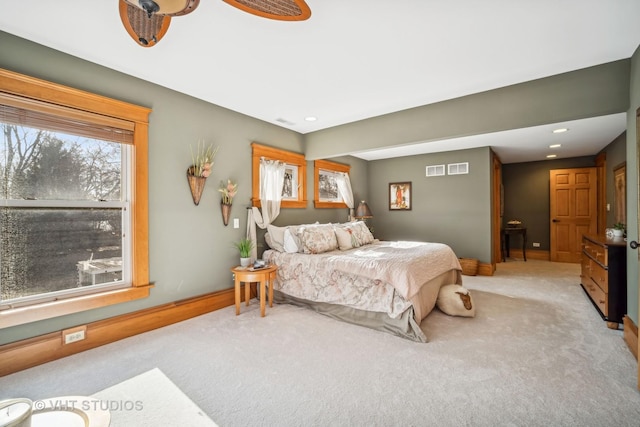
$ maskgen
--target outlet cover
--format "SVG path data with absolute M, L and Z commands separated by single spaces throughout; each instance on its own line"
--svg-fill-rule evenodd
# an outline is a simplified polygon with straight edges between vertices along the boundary
M 69 344 L 86 339 L 86 325 L 68 329 L 62 331 L 62 341 L 63 345 Z

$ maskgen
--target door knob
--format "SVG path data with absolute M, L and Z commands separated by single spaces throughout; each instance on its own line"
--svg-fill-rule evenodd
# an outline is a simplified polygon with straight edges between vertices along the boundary
M 639 247 L 639 243 L 635 240 L 630 242 L 630 247 L 633 249 L 637 249 Z
M 559 220 L 554 218 L 552 221 L 552 222 L 556 223 L 554 222 L 559 222 Z

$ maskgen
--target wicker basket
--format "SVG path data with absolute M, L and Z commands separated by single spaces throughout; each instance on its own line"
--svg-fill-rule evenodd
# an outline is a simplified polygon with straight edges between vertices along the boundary
M 458 258 L 462 268 L 462 274 L 465 275 L 473 276 L 477 275 L 479 262 L 477 259 L 469 258 Z

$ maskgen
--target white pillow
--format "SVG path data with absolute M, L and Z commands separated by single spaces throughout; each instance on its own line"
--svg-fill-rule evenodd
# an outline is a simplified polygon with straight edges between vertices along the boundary
M 361 245 L 359 243 L 353 234 L 352 230 L 347 227 L 343 227 L 338 225 L 334 227 L 334 229 L 338 244 L 340 250 L 348 250 Z
M 275 250 L 281 252 L 285 252 L 284 245 L 284 234 L 286 227 L 279 227 L 269 224 L 267 227 L 268 232 L 270 237 L 271 243 L 267 243 Z
M 300 243 L 299 238 L 291 231 L 292 227 L 286 227 L 284 234 L 284 252 L 291 253 L 295 253 L 302 252 Z

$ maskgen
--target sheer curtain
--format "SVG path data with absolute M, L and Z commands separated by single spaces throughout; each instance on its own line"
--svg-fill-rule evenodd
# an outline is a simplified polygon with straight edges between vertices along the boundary
M 253 243 L 253 248 L 251 254 L 252 262 L 257 258 L 257 249 L 256 224 L 263 230 L 279 215 L 285 171 L 285 163 L 277 160 L 270 160 L 262 158 L 260 161 L 260 198 L 262 209 L 262 213 L 256 206 L 248 210 L 247 232 L 247 236 Z
M 350 182 L 349 174 L 345 172 L 339 172 L 336 180 L 338 188 L 338 192 L 349 209 L 349 220 L 353 219 L 354 213 L 354 199 Z

